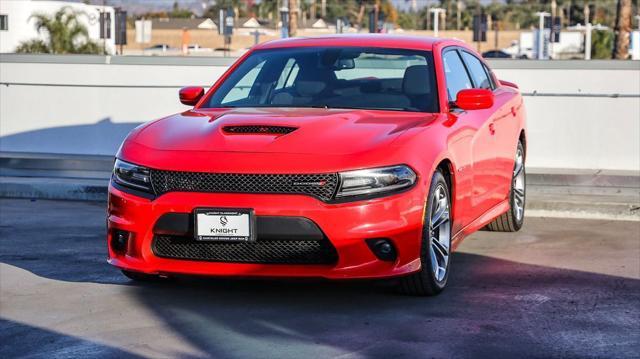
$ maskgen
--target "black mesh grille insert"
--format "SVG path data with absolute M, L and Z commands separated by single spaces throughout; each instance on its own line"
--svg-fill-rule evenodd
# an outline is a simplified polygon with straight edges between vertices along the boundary
M 254 134 L 287 134 L 292 132 L 296 130 L 296 127 L 282 126 L 277 126 L 267 125 L 263 126 L 259 125 L 242 125 L 240 126 L 226 126 L 223 128 L 225 132 L 231 133 Z
M 317 241 L 311 240 L 259 240 L 252 242 L 212 242 L 196 241 L 188 237 L 156 235 L 153 242 L 153 251 L 156 256 L 176 259 L 202 261 L 248 263 L 277 264 L 335 264 L 338 258 L 336 250 L 328 240 Z
M 266 193 L 289 194 L 301 194 L 313 196 L 325 201 L 331 200 L 335 192 L 339 181 L 337 173 L 317 174 L 242 174 L 220 173 L 187 172 L 151 170 L 151 178 L 153 187 L 158 195 L 173 191 L 192 192 L 219 192 L 242 193 Z

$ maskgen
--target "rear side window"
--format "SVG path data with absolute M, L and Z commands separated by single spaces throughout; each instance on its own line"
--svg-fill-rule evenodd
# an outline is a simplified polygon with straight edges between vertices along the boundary
M 468 75 L 464 65 L 457 51 L 448 51 L 443 56 L 443 60 L 448 97 L 449 101 L 455 101 L 457 94 L 460 90 L 473 88 L 472 83 Z
M 487 66 L 483 64 L 484 69 L 486 73 L 487 73 L 489 77 L 489 81 L 491 82 L 491 88 L 495 89 L 498 87 L 493 73 L 492 72 Z
M 461 51 L 462 55 L 467 65 L 472 77 L 475 84 L 475 88 L 492 89 L 491 83 L 489 78 L 485 70 L 483 65 L 480 60 L 466 51 Z

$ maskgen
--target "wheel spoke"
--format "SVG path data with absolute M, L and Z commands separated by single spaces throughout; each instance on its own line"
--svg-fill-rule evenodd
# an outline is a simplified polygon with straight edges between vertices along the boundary
M 522 189 L 514 188 L 514 194 L 515 194 L 517 199 L 518 199 L 521 203 L 524 198 L 525 194 L 525 191 Z
M 439 267 L 438 261 L 436 257 L 436 254 L 434 250 L 433 249 L 430 253 L 431 260 L 432 270 L 434 273 L 435 274 L 437 274 Z
M 438 239 L 434 238 L 432 238 L 432 245 L 438 254 L 440 255 L 441 259 L 445 260 L 449 253 L 448 254 L 448 249 L 441 243 L 440 243 Z
M 444 207 L 438 212 L 433 215 L 431 222 L 431 229 L 435 229 L 439 228 L 442 224 L 446 223 L 449 219 L 449 213 L 446 207 Z
M 521 173 L 524 167 L 524 163 L 522 154 L 520 150 L 518 150 L 515 161 L 513 174 L 515 178 L 516 177 Z
M 514 177 L 517 177 L 522 171 L 523 167 L 521 162 L 517 161 L 516 162 L 514 166 L 514 174 L 513 172 Z

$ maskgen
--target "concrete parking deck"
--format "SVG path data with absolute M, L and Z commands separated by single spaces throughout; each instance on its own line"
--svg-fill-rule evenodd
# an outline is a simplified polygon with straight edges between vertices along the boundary
M 640 222 L 528 218 L 521 233 L 480 232 L 467 239 L 453 259 L 454 270 L 447 291 L 435 298 L 404 297 L 390 292 L 388 283 L 261 280 L 191 279 L 152 284 L 133 284 L 105 263 L 105 207 L 103 203 L 12 199 L 0 199 L 0 357 L 84 357 L 88 356 L 199 357 L 253 357 L 278 358 L 331 357 L 351 358 L 370 357 L 595 357 L 612 358 L 637 357 L 640 349 Z

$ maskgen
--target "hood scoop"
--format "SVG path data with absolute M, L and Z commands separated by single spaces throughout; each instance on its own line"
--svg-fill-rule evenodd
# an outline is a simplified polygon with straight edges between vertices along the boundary
M 296 130 L 296 127 L 285 126 L 263 125 L 231 125 L 229 126 L 224 126 L 223 129 L 224 132 L 232 134 L 259 134 L 282 135 L 287 134 L 292 132 Z

